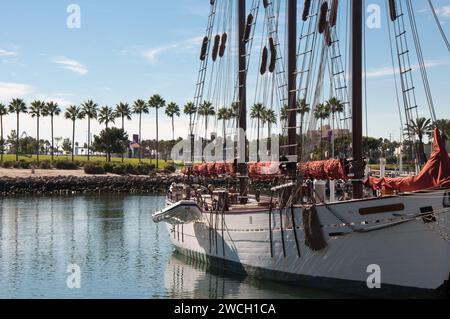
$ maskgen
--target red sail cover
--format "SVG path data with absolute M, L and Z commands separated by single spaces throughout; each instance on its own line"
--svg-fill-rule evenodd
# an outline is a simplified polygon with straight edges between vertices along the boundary
M 304 179 L 312 179 L 323 180 L 335 180 L 339 179 L 346 180 L 348 179 L 348 175 L 345 168 L 344 161 L 339 159 L 337 160 L 315 161 L 314 162 L 298 163 L 298 170 L 302 175 Z
M 436 129 L 434 133 L 434 146 L 433 151 L 429 160 L 419 175 L 411 177 L 399 178 L 376 178 L 370 177 L 367 183 L 369 186 L 376 190 L 382 189 L 403 192 L 414 192 L 433 188 L 450 187 L 450 159 L 439 131 Z

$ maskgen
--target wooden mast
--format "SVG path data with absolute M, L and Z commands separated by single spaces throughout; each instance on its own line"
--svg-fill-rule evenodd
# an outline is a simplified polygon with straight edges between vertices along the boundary
M 248 189 L 248 173 L 247 164 L 249 161 L 249 156 L 247 148 L 247 140 L 246 136 L 247 126 L 247 106 L 246 85 L 247 59 L 246 44 L 244 40 L 246 21 L 246 0 L 238 0 L 237 11 L 238 33 L 237 31 L 238 40 L 238 60 L 239 72 L 238 76 L 239 94 L 239 107 L 238 130 L 239 139 L 238 154 L 238 162 L 237 166 L 240 186 L 240 200 L 241 204 L 247 203 Z M 242 159 L 242 152 L 245 154 Z
M 287 8 L 288 12 L 288 53 L 287 51 L 288 59 L 288 134 L 288 173 L 293 179 L 296 175 L 297 153 L 297 104 L 296 102 L 297 98 L 296 75 L 296 64 L 297 58 L 296 54 L 297 50 L 297 0 L 288 0 Z
M 363 81 L 362 76 L 362 60 L 363 20 L 363 0 L 351 0 L 351 7 L 352 31 L 351 50 L 352 54 L 351 63 L 351 92 L 352 114 L 352 137 L 353 163 L 351 171 L 353 188 L 353 199 L 361 199 L 363 196 L 363 185 L 362 180 L 364 176 L 364 164 L 362 148 L 363 141 L 362 114 L 362 105 L 363 101 L 362 96 L 362 85 Z

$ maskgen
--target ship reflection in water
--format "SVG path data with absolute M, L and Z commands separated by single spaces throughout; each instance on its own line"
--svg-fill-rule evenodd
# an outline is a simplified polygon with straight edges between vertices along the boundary
M 305 289 L 267 280 L 260 280 L 242 275 L 230 273 L 225 270 L 195 260 L 174 252 L 166 265 L 164 281 L 168 298 L 199 299 L 289 299 L 297 298 L 299 299 L 344 298 L 351 298 L 348 296 L 321 291 Z
M 253 281 L 237 276 L 227 275 L 191 261 L 177 258 L 165 227 L 152 221 L 151 214 L 164 205 L 165 197 L 117 195 L 110 194 L 95 196 L 22 197 L 0 198 L 0 298 L 155 298 L 311 298 L 331 297 L 325 293 L 303 291 L 274 283 Z M 70 289 L 67 285 L 67 267 L 73 263 L 80 267 L 80 289 Z

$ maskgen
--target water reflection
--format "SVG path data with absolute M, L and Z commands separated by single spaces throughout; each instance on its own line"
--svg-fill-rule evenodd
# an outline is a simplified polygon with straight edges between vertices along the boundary
M 164 198 L 147 196 L 103 195 L 99 196 L 60 197 L 26 197 L 0 199 L 0 298 L 277 298 L 326 297 L 330 295 L 320 292 L 300 291 L 296 288 L 229 275 L 175 255 L 164 225 L 152 223 L 151 214 L 164 205 Z M 81 267 L 81 289 L 69 289 L 66 285 L 68 265 L 75 263 Z
M 183 256 L 175 252 L 167 263 L 164 279 L 168 297 L 175 298 L 206 299 L 281 299 L 304 298 L 343 298 L 344 296 L 322 291 L 312 290 L 305 289 L 271 281 L 267 281 L 257 280 L 253 278 L 230 273 L 225 270 L 208 265 Z

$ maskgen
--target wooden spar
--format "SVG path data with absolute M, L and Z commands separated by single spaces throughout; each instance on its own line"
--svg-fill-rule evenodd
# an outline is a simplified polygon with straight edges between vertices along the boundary
M 249 157 L 247 147 L 247 141 L 246 137 L 247 125 L 246 76 L 247 61 L 246 60 L 246 43 L 244 42 L 244 38 L 246 26 L 246 0 L 238 0 L 237 12 L 238 28 L 237 37 L 238 35 L 238 60 L 239 72 L 238 76 L 239 84 L 239 116 L 238 125 L 239 143 L 238 150 L 242 149 L 239 145 L 245 145 L 244 149 L 244 158 L 239 158 L 238 159 L 238 167 L 240 190 L 241 204 L 247 203 L 248 189 L 248 173 L 247 164 L 249 161 Z M 243 154 L 238 154 L 238 157 L 241 157 Z
M 352 52 L 351 69 L 351 92 L 352 114 L 352 135 L 353 163 L 351 171 L 353 182 L 353 195 L 354 199 L 361 199 L 363 196 L 363 185 L 362 180 L 364 176 L 364 165 L 362 147 L 363 142 L 362 113 L 362 85 L 363 81 L 362 76 L 362 58 L 363 18 L 364 14 L 363 9 L 363 0 L 353 0 L 351 3 L 352 35 L 351 48 Z
M 288 54 L 288 110 L 289 108 L 288 117 L 288 139 L 289 149 L 288 153 L 289 157 L 289 161 L 291 164 L 288 168 L 288 173 L 291 177 L 295 177 L 296 173 L 297 153 L 297 110 L 296 96 L 297 98 L 296 77 L 296 64 L 297 58 L 296 54 L 297 50 L 297 0 L 288 0 Z M 295 165 L 291 165 L 294 163 L 295 161 Z

